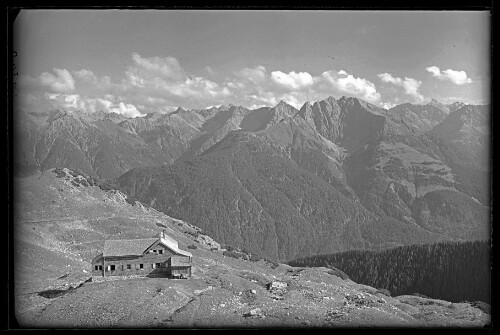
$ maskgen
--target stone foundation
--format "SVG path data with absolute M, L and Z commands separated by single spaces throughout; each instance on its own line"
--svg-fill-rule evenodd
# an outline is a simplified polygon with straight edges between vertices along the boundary
M 91 281 L 94 282 L 102 282 L 107 281 L 120 280 L 138 278 L 144 278 L 147 276 L 141 275 L 130 275 L 126 276 L 109 276 L 105 277 L 101 276 L 93 276 Z

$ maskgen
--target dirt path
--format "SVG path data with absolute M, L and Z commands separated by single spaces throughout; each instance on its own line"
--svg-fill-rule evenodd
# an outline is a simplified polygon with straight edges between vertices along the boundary
M 105 220 L 117 217 L 115 213 L 113 213 L 109 216 L 96 217 L 88 219 L 71 217 L 56 218 L 52 219 L 38 220 L 20 221 L 19 223 L 23 224 L 42 223 L 49 223 L 58 221 L 77 222 L 87 222 L 90 220 Z M 138 219 L 135 217 L 131 217 L 131 219 Z

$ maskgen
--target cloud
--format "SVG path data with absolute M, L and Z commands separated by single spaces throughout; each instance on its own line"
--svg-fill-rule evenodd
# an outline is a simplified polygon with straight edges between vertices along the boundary
M 359 96 L 366 100 L 370 102 L 375 102 L 381 99 L 380 93 L 377 92 L 376 87 L 373 83 L 366 79 L 358 77 L 354 77 L 353 75 L 349 74 L 343 70 L 341 70 L 336 73 L 332 71 L 327 71 L 322 73 L 322 79 L 329 83 L 339 90 L 353 95 Z
M 403 87 L 405 94 L 409 95 L 409 96 L 413 97 L 416 102 L 422 102 L 426 99 L 423 95 L 418 92 L 419 87 L 421 86 L 422 82 L 412 78 L 406 77 L 403 79 L 399 77 L 394 77 L 388 73 L 382 73 L 377 75 L 383 82 L 393 84 L 393 85 Z
M 79 111 L 85 113 L 93 113 L 98 111 L 102 111 L 106 113 L 115 113 L 123 115 L 127 117 L 132 117 L 143 116 L 144 114 L 139 111 L 133 104 L 126 103 L 111 95 L 107 95 L 106 99 L 102 98 L 97 98 L 83 97 L 78 94 L 44 93 L 45 100 L 46 100 L 52 108 L 59 108 L 70 111 Z M 109 99 L 116 100 L 114 101 L 107 100 Z
M 273 82 L 279 85 L 288 89 L 294 90 L 298 90 L 312 86 L 314 82 L 313 77 L 309 73 L 305 72 L 301 72 L 297 73 L 293 71 L 287 74 L 280 71 L 272 71 L 271 74 L 271 78 Z
M 114 102 L 107 99 L 96 98 L 98 99 L 85 99 L 84 98 L 87 110 L 98 111 L 102 111 L 108 113 L 115 113 L 120 114 L 127 117 L 132 118 L 140 116 L 144 116 L 144 114 L 139 111 L 134 105 L 129 103 L 125 103 L 122 101 L 118 102 Z M 115 98 L 113 97 L 107 97 L 110 98 Z
M 272 106 L 276 105 L 279 101 L 275 93 L 271 92 L 261 92 L 257 93 L 248 95 L 243 95 L 243 99 L 246 101 L 245 106 L 249 106 L 251 104 L 264 105 L 268 106 Z
M 67 110 L 79 110 L 86 111 L 86 103 L 81 99 L 80 95 L 76 94 L 49 93 L 45 93 L 45 98 L 52 104 L 54 108 L 61 108 Z
M 266 80 L 266 69 L 264 66 L 260 65 L 254 68 L 244 68 L 238 71 L 234 72 L 234 75 L 241 80 L 247 81 L 252 83 L 256 85 L 260 85 L 262 83 Z
M 441 72 L 439 68 L 435 66 L 430 66 L 432 67 L 427 67 L 426 70 L 432 74 L 432 75 L 436 77 L 440 77 L 441 76 Z
M 123 70 L 121 77 L 112 77 L 96 73 L 89 69 L 69 70 L 54 70 L 53 74 L 43 73 L 37 78 L 28 77 L 24 78 L 32 90 L 25 91 L 18 100 L 23 102 L 19 104 L 25 110 L 56 108 L 75 110 L 91 113 L 98 111 L 113 112 L 132 117 L 152 112 L 168 112 L 181 107 L 188 109 L 195 109 L 231 103 L 247 107 L 274 106 L 282 99 L 298 109 L 307 101 L 317 101 L 329 96 L 351 95 L 387 107 L 389 103 L 379 103 L 381 96 L 374 83 L 367 79 L 350 74 L 343 70 L 336 69 L 316 75 L 306 72 L 291 71 L 285 72 L 278 69 L 269 70 L 263 65 L 248 66 L 229 73 L 217 73 L 209 66 L 201 67 L 200 73 L 189 73 L 175 57 L 148 57 L 132 52 L 128 65 Z M 405 88 L 405 91 L 418 97 L 418 88 L 421 83 L 410 78 L 395 78 L 388 74 L 383 74 L 383 80 Z M 205 75 L 215 74 L 208 79 Z
M 450 69 L 446 69 L 448 70 L 441 71 L 439 67 L 435 66 L 430 66 L 425 69 L 429 72 L 435 77 L 441 80 L 448 80 L 457 85 L 462 85 L 467 84 L 472 82 L 472 80 L 471 79 L 467 77 L 467 73 L 464 71 L 457 71 Z
M 145 112 L 176 109 L 176 105 L 188 108 L 202 108 L 208 105 L 222 104 L 226 102 L 227 98 L 232 95 L 231 87 L 223 84 L 221 85 L 202 76 L 192 75 L 187 75 L 186 72 L 175 58 L 171 57 L 155 57 L 147 58 L 135 53 L 132 56 L 132 64 L 130 64 L 125 72 L 125 78 L 120 85 L 131 102 L 136 105 L 143 105 L 146 107 Z M 258 73 L 253 73 L 253 79 L 258 81 Z M 164 101 L 164 105 L 160 105 L 158 101 Z M 263 69 L 256 69 L 257 72 Z
M 84 80 L 82 81 L 97 82 L 98 80 L 98 79 L 95 74 L 91 71 L 86 69 L 80 69 L 82 70 L 74 71 L 73 70 L 73 75 L 79 79 Z
M 121 102 L 117 105 L 111 105 L 109 109 L 112 112 L 118 113 L 128 117 L 132 117 L 143 116 L 143 114 L 139 112 L 135 106 L 131 104 Z
M 381 103 L 381 107 L 388 110 L 396 106 L 396 104 L 389 102 L 383 102 L 385 103 Z
M 65 69 L 54 68 L 53 70 L 56 75 L 48 72 L 44 72 L 39 76 L 35 78 L 28 76 L 21 76 L 20 81 L 19 80 L 21 86 L 26 88 L 30 87 L 35 88 L 41 88 L 46 87 L 50 88 L 54 92 L 62 92 L 60 93 L 69 92 L 75 90 L 75 81 L 73 77 L 69 71 Z
M 186 76 L 184 69 L 180 65 L 177 59 L 173 57 L 166 57 L 162 58 L 158 57 L 145 58 L 141 57 L 138 53 L 133 53 L 132 58 L 136 66 L 140 69 L 155 73 L 160 76 L 171 80 L 178 81 L 184 80 Z
M 263 107 L 267 107 L 269 105 L 263 104 L 252 104 L 254 105 L 247 106 L 247 108 L 253 110 L 258 109 Z

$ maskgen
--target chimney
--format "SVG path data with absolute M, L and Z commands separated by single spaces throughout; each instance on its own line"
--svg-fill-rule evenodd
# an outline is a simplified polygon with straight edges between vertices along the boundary
M 164 238 L 165 238 L 165 230 L 163 229 L 161 233 L 161 237 Z

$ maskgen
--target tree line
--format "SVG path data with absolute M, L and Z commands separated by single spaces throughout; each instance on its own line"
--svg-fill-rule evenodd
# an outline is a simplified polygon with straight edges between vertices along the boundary
M 409 294 L 418 294 L 437 299 L 441 299 L 453 302 L 468 301 L 479 301 L 490 303 L 490 255 L 491 249 L 489 241 L 467 241 L 465 242 L 445 242 L 433 244 L 404 246 L 382 251 L 357 250 L 325 255 L 318 255 L 294 260 L 287 263 L 292 266 L 323 267 L 333 266 L 345 272 L 353 281 L 381 289 L 388 289 L 393 296 Z

